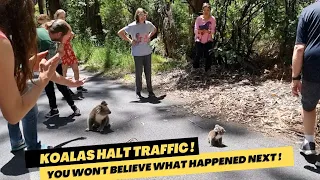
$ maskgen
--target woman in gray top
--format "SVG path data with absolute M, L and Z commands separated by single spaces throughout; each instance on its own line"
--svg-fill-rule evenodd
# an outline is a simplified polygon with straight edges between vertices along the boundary
M 153 92 L 151 77 L 151 65 L 152 49 L 149 43 L 151 38 L 156 33 L 157 29 L 151 22 L 146 20 L 147 12 L 141 8 L 137 8 L 135 15 L 135 21 L 123 28 L 117 34 L 123 39 L 131 43 L 131 53 L 134 58 L 135 64 L 135 68 L 136 94 L 138 98 L 142 98 L 141 94 L 142 86 L 142 72 L 144 67 L 144 71 L 146 79 L 147 89 L 149 93 L 149 97 L 155 96 Z M 126 34 L 126 33 L 130 35 L 130 39 Z

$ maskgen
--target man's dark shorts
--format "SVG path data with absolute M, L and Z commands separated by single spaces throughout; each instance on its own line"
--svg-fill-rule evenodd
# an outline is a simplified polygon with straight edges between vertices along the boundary
M 317 105 L 320 98 L 320 83 L 313 82 L 309 82 L 304 80 L 302 80 L 302 84 L 301 91 L 302 98 L 301 100 L 302 106 L 304 110 L 309 112 L 315 109 Z

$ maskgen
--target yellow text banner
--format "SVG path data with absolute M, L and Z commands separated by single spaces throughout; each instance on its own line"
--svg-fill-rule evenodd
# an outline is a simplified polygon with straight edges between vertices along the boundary
M 117 179 L 140 178 L 167 176 L 215 172 L 232 171 L 268 168 L 286 167 L 294 165 L 294 158 L 293 147 L 289 146 L 287 147 L 268 148 L 220 152 L 202 153 L 198 155 L 183 156 L 177 157 L 156 158 L 139 160 L 134 160 L 93 163 L 61 166 L 41 167 L 40 172 L 41 180 L 54 179 L 83 180 L 95 179 L 100 180 L 106 179 L 110 180 Z

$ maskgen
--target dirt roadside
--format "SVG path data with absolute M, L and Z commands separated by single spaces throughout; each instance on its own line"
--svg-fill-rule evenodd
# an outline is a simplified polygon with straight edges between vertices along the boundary
M 291 96 L 291 90 L 290 83 L 279 80 L 272 80 L 258 81 L 246 75 L 229 74 L 225 74 L 216 71 L 208 75 L 201 73 L 188 73 L 183 70 L 178 69 L 170 72 L 153 75 L 152 80 L 153 85 L 158 93 L 166 93 L 168 97 L 183 103 L 182 107 L 190 113 L 208 118 L 217 118 L 226 121 L 240 123 L 254 131 L 261 132 L 268 136 L 279 136 L 293 141 L 299 143 L 303 135 L 303 127 L 301 117 L 301 107 L 300 98 Z M 119 79 L 118 81 L 129 86 L 134 86 L 134 75 L 127 75 L 126 78 Z M 317 133 L 316 137 L 317 147 L 320 147 L 320 112 L 318 112 L 317 123 Z

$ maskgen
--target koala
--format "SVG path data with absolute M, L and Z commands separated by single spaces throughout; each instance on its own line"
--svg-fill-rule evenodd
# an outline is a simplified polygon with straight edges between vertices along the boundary
M 209 132 L 208 137 L 208 142 L 211 146 L 215 146 L 222 147 L 223 143 L 222 145 L 222 137 L 226 131 L 225 130 L 223 127 L 217 124 L 218 125 L 215 125 L 214 129 Z
M 92 110 L 87 120 L 87 124 L 88 126 L 86 130 L 87 132 L 89 131 L 93 131 L 93 128 L 98 126 L 97 131 L 100 131 L 98 132 L 102 133 L 105 127 L 110 128 L 111 126 L 109 120 L 109 114 L 111 114 L 111 112 L 109 108 L 108 107 L 108 103 L 107 105 L 106 101 L 102 101 L 101 104 L 98 105 L 94 108 Z

